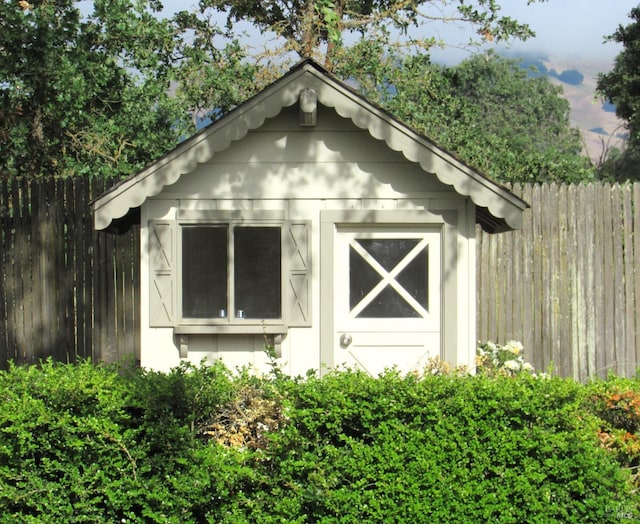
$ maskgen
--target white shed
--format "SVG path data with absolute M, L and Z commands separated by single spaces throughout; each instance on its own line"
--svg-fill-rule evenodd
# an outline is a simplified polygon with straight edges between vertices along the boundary
M 253 364 L 258 370 L 266 369 L 265 341 L 275 346 L 285 371 L 296 376 L 314 368 L 320 371 L 343 364 L 362 367 L 373 375 L 392 365 L 404 371 L 419 369 L 433 356 L 455 364 L 473 365 L 475 353 L 475 223 L 494 233 L 520 227 L 526 202 L 471 168 L 342 83 L 312 60 L 305 60 L 253 98 L 177 146 L 171 152 L 102 195 L 93 204 L 95 229 L 109 231 L 139 212 L 141 230 L 141 366 L 166 371 L 184 359 L 196 362 L 221 358 L 231 367 Z

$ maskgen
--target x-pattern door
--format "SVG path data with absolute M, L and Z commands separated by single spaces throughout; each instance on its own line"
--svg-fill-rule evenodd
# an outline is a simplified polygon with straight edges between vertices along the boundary
M 357 226 L 337 228 L 334 261 L 334 318 L 336 349 L 336 361 L 359 366 L 374 374 L 386 367 L 397 366 L 407 371 L 420 365 L 427 357 L 439 355 L 440 333 L 440 232 L 438 228 L 414 227 Z

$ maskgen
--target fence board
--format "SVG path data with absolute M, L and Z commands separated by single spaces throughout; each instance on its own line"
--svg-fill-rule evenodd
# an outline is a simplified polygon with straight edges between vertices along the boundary
M 524 344 L 528 359 L 532 361 L 531 350 L 533 346 L 534 306 L 533 281 L 534 268 L 533 264 L 534 256 L 534 243 L 520 234 L 521 235 L 512 235 L 515 243 L 516 240 L 521 247 L 519 253 L 522 259 L 522 271 L 516 273 L 516 281 L 520 281 L 519 287 L 522 297 L 520 304 L 522 308 L 521 320 L 521 324 L 514 329 L 513 338 L 518 338 Z M 532 213 L 526 212 L 523 218 L 523 228 L 527 231 L 532 232 Z M 530 186 L 523 186 L 519 195 L 527 202 L 531 202 L 531 197 Z M 520 326 L 527 326 L 529 329 L 520 329 Z
M 615 279 L 610 279 L 607 283 L 607 276 L 611 277 L 615 274 L 614 263 L 614 246 L 612 236 L 612 220 L 613 216 L 611 196 L 606 190 L 603 190 L 601 198 L 603 213 L 603 232 L 602 237 L 603 248 L 602 255 L 603 259 L 600 277 L 603 290 L 604 291 L 602 305 L 605 306 L 602 311 L 602 317 L 604 321 L 602 346 L 605 357 L 605 361 L 602 366 L 606 371 L 612 366 L 616 365 L 615 347 L 613 343 L 615 334 L 614 315 L 614 287 Z
M 590 297 L 587 301 L 586 319 L 585 321 L 588 331 L 588 338 L 586 345 L 587 358 L 590 377 L 595 375 L 598 368 L 597 361 L 597 356 L 598 352 L 592 349 L 597 348 L 600 343 L 598 334 L 600 333 L 597 321 L 597 309 L 596 305 L 600 297 L 595 295 L 596 277 L 596 260 L 598 260 L 595 240 L 597 233 L 596 223 L 597 219 L 595 212 L 597 201 L 595 194 L 595 190 L 586 193 L 586 200 L 587 206 L 583 209 L 590 209 L 595 211 L 591 213 L 583 213 L 587 218 L 586 222 L 587 228 L 584 243 L 586 254 L 583 260 L 583 264 L 585 271 L 588 275 L 584 289 L 586 297 Z M 591 186 L 594 190 L 597 186 Z
M 482 291 L 478 290 L 478 299 L 477 310 L 481 312 L 481 319 L 483 331 L 486 339 L 492 339 L 492 335 L 491 326 L 495 325 L 491 317 L 490 312 L 494 308 L 486 307 L 486 304 L 492 304 L 495 302 L 491 294 L 491 278 L 488 273 L 491 262 L 490 253 L 490 244 L 491 236 L 479 234 L 480 242 L 482 251 L 485 255 L 483 259 L 477 259 L 480 263 L 483 272 L 476 278 L 481 278 L 484 283 Z
M 550 216 L 554 216 L 555 220 L 546 220 L 543 227 L 541 240 L 549 239 L 549 242 L 543 242 L 544 247 L 542 256 L 543 272 L 543 277 L 546 284 L 542 289 L 543 293 L 542 306 L 543 306 L 541 311 L 543 328 L 542 347 L 542 355 L 545 361 L 558 363 L 554 356 L 552 345 L 555 335 L 555 321 L 556 293 L 553 270 L 555 266 L 553 260 L 557 231 L 557 219 L 556 215 L 557 211 L 556 206 L 550 206 L 547 210 Z M 553 202 L 550 197 L 556 195 L 556 184 L 551 185 L 543 188 L 541 207 L 539 212 L 543 213 L 547 202 Z
M 11 221 L 9 228 L 9 245 L 7 251 L 8 257 L 8 266 L 6 271 L 7 279 L 7 305 L 8 309 L 7 318 L 7 331 L 9 338 L 9 353 L 11 359 L 18 359 L 22 356 L 19 353 L 20 342 L 24 342 L 18 339 L 18 333 L 22 334 L 23 328 L 21 330 L 20 319 L 21 297 L 18 295 L 22 288 L 18 286 L 18 281 L 16 277 L 20 274 L 19 266 L 25 257 L 20 251 L 22 234 L 19 233 L 21 212 L 20 199 L 19 197 L 20 193 L 18 183 L 14 182 L 9 187 L 9 198 L 12 212 Z
M 594 208 L 596 213 L 594 226 L 595 234 L 592 249 L 594 253 L 593 261 L 594 279 L 594 305 L 595 345 L 601 348 L 600 351 L 595 352 L 595 374 L 605 372 L 607 364 L 610 360 L 610 356 L 605 345 L 607 338 L 610 333 L 607 333 L 607 324 L 603 304 L 605 304 L 606 296 L 605 286 L 603 281 L 604 267 L 606 255 L 605 237 L 608 233 L 605 224 L 607 217 L 605 210 L 607 203 L 603 198 L 602 191 L 598 191 L 600 186 L 596 185 Z M 597 248 L 596 239 L 601 239 L 602 250 Z
M 640 184 L 633 184 L 633 250 L 634 258 L 631 264 L 634 269 L 633 280 L 634 295 L 636 300 L 635 303 L 638 307 L 634 309 L 633 313 L 635 324 L 635 340 L 636 342 L 634 354 L 636 367 L 640 366 L 640 271 L 637 269 L 640 262 Z M 638 227 L 638 231 L 634 230 Z
M 26 311 L 32 310 L 32 305 L 28 298 L 32 282 L 31 273 L 31 260 L 29 248 L 31 241 L 30 225 L 26 222 L 29 209 L 27 205 L 28 199 L 26 195 L 27 189 L 26 181 L 22 180 L 16 183 L 13 187 L 14 202 L 17 212 L 14 223 L 15 235 L 15 243 L 13 263 L 13 284 L 15 295 L 15 305 L 14 312 L 16 341 L 16 358 L 30 363 L 27 352 L 33 348 L 30 338 L 32 331 L 31 326 L 27 324 Z
M 59 210 L 59 219 L 64 225 L 64 243 L 65 248 L 62 252 L 64 263 L 65 292 L 59 296 L 59 307 L 61 311 L 64 307 L 64 339 L 71 360 L 75 363 L 79 355 L 76 334 L 77 319 L 74 306 L 75 302 L 74 290 L 76 286 L 75 261 L 77 252 L 73 240 L 75 232 L 75 225 L 72 216 L 74 202 L 73 185 L 73 178 L 61 180 L 60 191 L 64 204 Z
M 33 335 L 33 359 L 38 360 L 50 354 L 57 360 L 61 360 L 57 349 L 52 342 L 52 326 L 49 316 L 52 308 L 51 297 L 48 291 L 48 284 L 55 276 L 49 268 L 54 247 L 51 241 L 53 231 L 47 215 L 47 204 L 46 197 L 48 188 L 41 184 L 30 184 L 31 194 L 32 239 L 30 245 L 32 261 L 31 278 L 31 296 L 32 303 L 29 318 Z
M 558 190 L 558 227 L 557 256 L 559 263 L 555 268 L 555 280 L 558 292 L 558 330 L 563 333 L 568 333 L 572 331 L 573 316 L 572 302 L 574 281 L 571 277 L 574 254 L 568 232 L 571 226 L 572 216 L 572 209 L 571 198 L 568 193 L 567 185 L 561 185 Z M 557 361 L 566 374 L 573 375 L 573 353 L 571 345 L 565 345 L 555 336 L 553 342 Z
M 592 191 L 587 191 L 586 186 L 577 186 L 575 192 L 576 209 L 574 237 L 576 258 L 575 288 L 577 295 L 575 299 L 576 308 L 575 323 L 575 337 L 572 344 L 574 357 L 574 372 L 583 377 L 588 377 L 595 368 L 595 362 L 591 362 L 587 348 L 594 346 L 595 331 L 594 318 L 594 301 L 587 298 L 593 296 L 593 254 L 592 243 L 593 233 L 592 224 L 593 214 L 582 212 L 586 209 L 593 209 L 591 198 Z
M 569 192 L 567 198 L 567 211 L 568 211 L 566 228 L 567 238 L 566 236 L 567 253 L 568 273 L 567 277 L 571 286 L 571 291 L 568 295 L 570 314 L 570 320 L 568 328 L 571 331 L 572 343 L 569 357 L 571 362 L 572 377 L 580 373 L 580 340 L 579 331 L 582 323 L 581 316 L 582 285 L 578 275 L 578 242 L 575 234 L 571 234 L 571 231 L 577 231 L 577 194 Z
M 627 366 L 630 362 L 626 355 L 626 319 L 625 306 L 626 302 L 624 280 L 624 256 L 623 245 L 625 228 L 623 210 L 624 189 L 617 185 L 610 194 L 612 201 L 612 225 L 611 235 L 613 247 L 613 275 L 614 279 L 613 292 L 614 305 L 613 309 L 614 325 L 614 371 L 618 374 L 625 374 Z
M 90 191 L 90 186 L 84 181 L 76 180 L 75 217 L 75 224 L 78 229 L 79 249 L 78 264 L 77 269 L 80 289 L 77 296 L 79 311 L 78 320 L 79 338 L 81 342 L 83 355 L 87 358 L 95 358 L 93 351 L 93 331 L 95 327 L 93 316 L 92 306 L 95 294 L 93 288 L 93 282 L 92 277 L 94 273 L 93 232 L 88 230 L 87 225 L 86 210 L 87 202 L 93 195 Z M 84 208 L 85 213 L 81 212 Z
M 544 359 L 543 348 L 543 320 L 544 313 L 541 304 L 544 299 L 542 292 L 544 279 L 543 276 L 543 257 L 545 254 L 543 250 L 543 233 L 540 220 L 534 220 L 532 227 L 534 249 L 533 254 L 534 268 L 533 266 L 534 286 L 534 303 L 540 307 L 534 308 L 533 339 L 534 341 L 532 347 L 526 349 L 531 352 L 530 359 L 537 369 L 546 369 L 549 363 Z M 532 192 L 531 211 L 532 217 L 539 217 L 541 213 L 541 202 L 542 198 L 541 191 Z
M 624 266 L 623 270 L 625 303 L 621 314 L 624 315 L 625 329 L 625 333 L 624 348 L 635 348 L 636 343 L 635 334 L 635 318 L 636 302 L 634 292 L 634 267 L 633 262 L 634 256 L 633 247 L 634 229 L 632 209 L 632 187 L 627 185 L 623 189 L 623 221 L 624 225 L 623 232 L 623 251 Z M 634 372 L 638 365 L 634 351 L 628 351 L 626 355 L 625 375 L 629 375 Z
M 7 296 L 6 290 L 7 286 L 7 281 L 5 273 L 2 269 L 8 266 L 10 260 L 8 246 L 9 246 L 10 230 L 8 193 L 7 180 L 0 180 L 0 246 L 3 246 L 0 250 L 0 362 L 6 362 L 10 359 L 9 350 L 9 344 L 7 336 L 7 317 L 8 313 L 6 300 Z

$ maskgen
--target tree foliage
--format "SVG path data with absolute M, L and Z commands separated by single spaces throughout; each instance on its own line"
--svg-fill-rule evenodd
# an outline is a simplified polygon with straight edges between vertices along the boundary
M 518 61 L 501 57 L 493 53 L 474 55 L 456 66 L 448 67 L 432 64 L 428 56 L 423 54 L 396 57 L 396 62 L 385 65 L 382 73 L 388 80 L 388 85 L 382 89 L 369 79 L 365 88 L 369 97 L 378 97 L 381 103 L 401 119 L 408 122 L 444 147 L 456 153 L 464 160 L 497 180 L 505 182 L 580 181 L 593 180 L 594 174 L 590 161 L 581 155 L 582 143 L 579 131 L 570 125 L 568 101 L 561 96 L 561 88 L 553 85 L 544 77 L 522 68 Z
M 616 115 L 627 121 L 631 140 L 637 148 L 640 141 L 640 6 L 631 10 L 629 17 L 634 21 L 626 26 L 621 26 L 607 39 L 623 44 L 623 49 L 616 58 L 614 68 L 609 73 L 600 75 L 598 81 L 598 89 L 600 93 L 616 106 Z
M 597 87 L 599 93 L 616 106 L 616 115 L 625 121 L 629 134 L 629 138 L 626 149 L 622 152 L 617 151 L 606 160 L 600 168 L 600 177 L 620 180 L 629 179 L 640 179 L 640 170 L 637 165 L 640 159 L 640 6 L 631 10 L 629 16 L 632 22 L 625 26 L 620 25 L 614 33 L 608 36 L 608 40 L 623 44 L 623 50 L 617 55 L 613 69 L 608 73 L 599 75 Z
M 364 40 L 374 39 L 388 46 L 393 39 L 393 35 L 402 35 L 404 44 L 426 49 L 442 42 L 429 33 L 425 25 L 431 22 L 455 23 L 472 27 L 481 41 L 497 41 L 513 38 L 525 39 L 534 35 L 529 27 L 507 16 L 502 16 L 500 6 L 496 0 L 461 0 L 454 2 L 443 0 L 295 0 L 200 0 L 199 5 L 203 15 L 210 9 L 226 13 L 228 28 L 241 21 L 248 21 L 261 30 L 274 32 L 284 43 L 279 51 L 292 52 L 300 58 L 315 56 L 331 69 L 346 39 L 354 36 Z
M 207 26 L 209 40 L 192 40 L 193 28 L 183 19 L 164 19 L 157 16 L 162 6 L 158 0 L 95 0 L 92 13 L 83 15 L 76 0 L 36 0 L 32 2 L 3 0 L 0 6 L 0 176 L 110 175 L 130 173 L 170 149 L 189 128 L 193 113 L 203 104 L 224 110 L 246 96 L 242 87 L 250 84 L 249 66 L 241 64 L 240 49 L 232 43 L 218 51 L 209 44 L 214 33 L 222 33 L 214 26 Z M 197 100 L 192 91 L 196 85 L 199 90 Z M 207 71 L 197 78 L 193 71 Z

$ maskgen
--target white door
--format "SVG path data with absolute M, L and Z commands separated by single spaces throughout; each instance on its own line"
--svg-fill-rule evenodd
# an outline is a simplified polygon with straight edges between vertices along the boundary
M 402 372 L 422 369 L 430 358 L 440 356 L 441 229 L 432 227 L 372 226 L 340 226 L 336 229 L 334 256 L 334 364 L 360 367 L 375 376 L 387 368 L 396 367 Z

